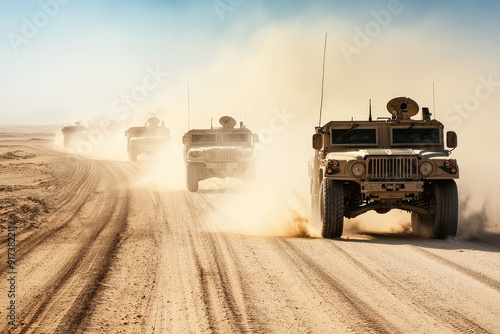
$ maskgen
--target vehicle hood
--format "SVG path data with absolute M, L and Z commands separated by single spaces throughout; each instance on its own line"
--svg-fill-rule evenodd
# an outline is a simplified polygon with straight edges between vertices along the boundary
M 369 156 L 417 156 L 424 159 L 432 158 L 437 157 L 447 157 L 446 152 L 442 152 L 430 151 L 420 149 L 400 148 L 391 148 L 387 149 L 376 148 L 372 149 L 363 149 L 350 151 L 336 152 L 331 152 L 327 154 L 326 159 L 341 159 L 345 160 L 360 159 L 364 159 Z
M 201 147 L 195 146 L 197 147 L 192 147 L 188 150 L 191 151 L 197 151 L 216 150 L 253 150 L 253 147 L 239 146 L 213 146 L 207 147 L 203 146 Z

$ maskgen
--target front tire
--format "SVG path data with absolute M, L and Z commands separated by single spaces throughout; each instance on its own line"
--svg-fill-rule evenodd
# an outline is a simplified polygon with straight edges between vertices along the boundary
M 129 156 L 129 160 L 133 162 L 137 162 L 137 155 L 138 157 L 137 149 L 133 147 L 130 147 L 129 150 L 128 154 Z
M 448 236 L 456 237 L 458 225 L 458 192 L 456 184 L 454 180 L 442 180 L 444 181 L 439 181 L 434 184 L 433 197 L 435 204 L 435 214 L 431 222 L 432 233 L 435 238 L 444 239 Z
M 198 191 L 199 179 L 199 169 L 197 164 L 191 163 L 187 163 L 187 187 L 188 191 L 193 192 L 194 192 Z
M 340 238 L 343 232 L 344 208 L 344 199 L 343 186 L 342 182 L 325 179 L 322 183 L 320 188 L 319 203 L 321 227 L 321 231 L 322 237 L 331 239 L 336 238 Z

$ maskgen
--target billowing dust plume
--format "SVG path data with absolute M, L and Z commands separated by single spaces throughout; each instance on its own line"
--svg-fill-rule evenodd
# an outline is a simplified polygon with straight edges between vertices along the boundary
M 237 231 L 270 235 L 305 235 L 302 228 L 309 216 L 309 183 L 306 164 L 312 154 L 311 137 L 318 122 L 324 32 L 329 31 L 325 78 L 325 94 L 322 125 L 331 120 L 368 119 L 368 99 L 372 99 L 373 116 L 387 116 L 386 102 L 395 96 L 410 96 L 422 106 L 430 107 L 434 115 L 445 124 L 445 130 L 456 130 L 459 136 L 459 147 L 454 153 L 460 164 L 459 192 L 468 187 L 474 202 L 467 205 L 468 212 L 481 211 L 488 196 L 496 196 L 494 189 L 500 189 L 500 177 L 482 172 L 481 167 L 490 170 L 500 162 L 497 153 L 497 124 L 493 121 L 500 98 L 500 92 L 496 87 L 488 99 L 482 100 L 475 110 L 464 115 L 455 112 L 452 106 L 464 103 L 468 96 L 473 95 L 481 81 L 477 77 L 488 78 L 498 62 L 495 57 L 464 52 L 461 40 L 448 40 L 445 47 L 441 41 L 428 38 L 443 27 L 438 15 L 408 30 L 388 28 L 348 62 L 338 46 L 343 42 L 352 43 L 354 23 L 332 15 L 308 21 L 285 21 L 257 29 L 244 43 L 237 38 L 237 29 L 220 44 L 219 52 L 208 62 L 197 64 L 170 64 L 172 68 L 185 68 L 185 76 L 168 77 L 164 86 L 155 91 L 129 115 L 129 126 L 142 124 L 148 113 L 160 106 L 161 110 L 156 115 L 171 129 L 174 157 L 152 168 L 146 179 L 162 182 L 171 188 L 185 189 L 181 137 L 188 129 L 186 80 L 189 76 L 191 115 L 188 128 L 208 128 L 211 118 L 216 126 L 219 117 L 227 115 L 246 122 L 247 127 L 262 137 L 257 152 L 257 182 L 232 189 L 232 196 L 221 199 L 218 206 L 223 226 Z M 369 231 L 408 231 L 410 214 L 394 212 L 386 215 L 369 214 L 345 223 L 346 231 L 358 229 Z M 93 152 L 99 157 L 126 160 L 124 129 L 123 125 L 110 140 L 112 149 L 106 150 L 104 143 Z M 200 183 L 200 191 L 213 193 L 228 186 L 216 180 L 207 180 Z M 436 110 L 433 110 L 432 82 L 436 82 Z M 490 207 L 490 220 L 496 222 L 500 215 Z M 461 234 L 471 224 L 461 216 Z M 394 45 L 413 51 L 403 54 L 394 51 Z M 485 219 L 480 215 L 473 219 Z

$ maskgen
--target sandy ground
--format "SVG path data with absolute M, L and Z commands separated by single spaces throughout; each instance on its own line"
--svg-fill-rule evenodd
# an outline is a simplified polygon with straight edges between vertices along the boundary
M 238 191 L 206 190 L 198 193 L 139 182 L 151 167 L 150 163 L 94 160 L 71 155 L 52 145 L 53 139 L 42 134 L 25 134 L 17 136 L 3 132 L 0 136 L 0 266 L 0 333 L 349 333 L 382 332 L 403 333 L 500 333 L 500 239 L 494 234 L 487 241 L 441 240 L 426 240 L 409 233 L 362 234 L 352 232 L 339 241 L 308 237 L 287 237 L 256 235 L 227 229 L 228 219 L 237 224 L 239 217 L 222 217 L 218 207 L 240 195 Z M 16 225 L 15 298 L 9 297 L 8 232 L 8 225 Z M 8 324 L 9 304 L 15 299 L 15 326 Z

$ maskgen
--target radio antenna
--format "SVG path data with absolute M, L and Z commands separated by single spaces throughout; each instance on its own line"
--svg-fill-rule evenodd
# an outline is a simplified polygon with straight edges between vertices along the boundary
M 189 132 L 190 126 L 190 100 L 189 83 L 189 78 L 187 78 L 187 99 L 188 115 L 188 121 L 187 119 L 188 130 Z
M 435 90 L 434 81 L 433 84 L 433 107 L 434 115 L 434 119 L 436 119 L 436 115 L 435 100 Z
M 321 127 L 321 123 L 322 111 L 323 103 L 324 85 L 325 65 L 326 52 L 327 42 L 327 33 L 325 33 L 324 51 L 323 60 L 322 78 L 321 91 L 320 109 L 319 114 L 319 123 L 318 127 Z
M 369 99 L 369 122 L 372 122 L 372 116 L 371 103 L 371 99 Z

